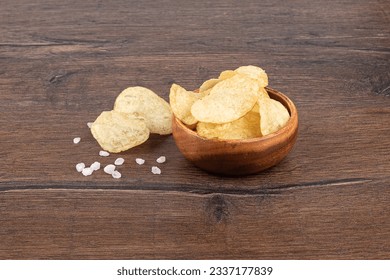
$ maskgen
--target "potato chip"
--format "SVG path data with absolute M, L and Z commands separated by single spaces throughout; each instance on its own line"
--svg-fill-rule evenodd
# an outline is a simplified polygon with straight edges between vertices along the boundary
M 135 87 L 130 87 L 121 92 L 115 101 L 114 110 L 120 112 L 131 114 L 137 117 L 140 117 L 144 119 L 147 126 L 151 133 L 157 133 L 163 135 L 172 133 L 172 112 L 168 103 L 152 91 L 143 87 L 137 86 Z
M 203 122 L 220 124 L 230 122 L 238 119 L 243 116 L 252 109 L 258 98 L 258 93 L 259 87 L 256 81 L 246 76 L 237 74 L 232 77 L 220 82 L 213 87 L 208 95 L 197 101 L 192 105 L 191 112 L 194 117 L 199 121 Z
M 232 70 L 226 70 L 222 72 L 221 72 L 218 78 L 216 79 L 214 78 L 207 80 L 200 86 L 199 91 L 199 92 L 203 92 L 211 89 L 219 82 L 223 80 L 225 80 L 232 77 L 238 73 Z
M 220 80 L 224 80 L 232 77 L 237 74 L 235 73 L 237 72 L 235 72 L 232 70 L 226 70 L 222 72 L 221 72 L 218 78 Z
M 134 115 L 122 113 L 113 110 L 111 111 L 103 111 L 92 125 L 91 130 L 93 136 L 104 150 L 114 153 L 118 153 L 124 151 L 141 144 L 147 140 L 149 136 L 149 131 L 144 120 L 134 117 Z
M 201 86 L 200 85 L 199 92 L 203 92 L 208 90 L 215 86 L 220 80 L 218 79 L 208 79 L 210 80 L 206 80 Z
M 197 123 L 197 119 L 191 114 L 191 108 L 194 102 L 200 99 L 204 95 L 201 93 L 197 93 L 190 91 L 188 91 L 176 84 L 174 84 L 171 86 L 169 98 L 172 110 L 175 116 L 185 124 L 188 125 L 193 125 Z
M 265 87 L 268 85 L 268 77 L 266 73 L 262 68 L 255 66 L 250 65 L 248 66 L 242 66 L 233 71 L 247 76 L 258 81 L 259 82 L 259 86 L 264 88 Z
M 234 70 L 226 70 L 220 73 L 219 77 L 218 78 L 219 81 L 227 79 L 232 77 L 238 73 L 238 74 L 242 74 L 259 81 L 259 85 L 262 89 L 268 85 L 268 77 L 265 71 L 257 66 L 253 66 L 249 65 L 250 66 L 242 66 L 233 71 Z
M 198 122 L 196 129 L 197 133 L 202 137 L 210 139 L 223 139 L 227 140 L 238 139 L 246 139 L 259 137 L 261 136 L 260 127 L 260 117 L 258 109 L 258 105 L 255 105 L 256 109 L 249 111 L 246 115 L 239 119 L 232 122 L 221 124 L 208 123 Z
M 258 92 L 258 96 L 260 99 L 263 98 L 270 98 L 268 94 L 268 93 L 265 88 L 261 87 L 260 87 Z
M 286 125 L 290 117 L 289 113 L 285 107 L 278 101 L 270 98 L 259 99 L 260 125 L 261 132 L 264 136 L 277 131 Z

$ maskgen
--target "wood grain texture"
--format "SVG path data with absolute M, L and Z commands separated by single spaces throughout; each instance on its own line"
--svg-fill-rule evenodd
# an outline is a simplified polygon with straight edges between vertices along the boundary
M 45 0 L 6 1 L 0 5 L 0 258 L 305 258 L 390 258 L 390 218 L 389 214 L 390 158 L 390 4 L 386 1 L 336 1 L 330 5 L 324 1 L 211 1 L 67 1 L 59 3 Z M 299 112 L 299 136 L 293 151 L 280 164 L 260 174 L 237 178 L 220 177 L 208 174 L 191 165 L 179 152 L 171 136 L 152 136 L 149 141 L 121 155 L 127 161 L 120 169 L 124 177 L 116 181 L 100 171 L 89 178 L 75 172 L 75 164 L 82 161 L 88 164 L 98 160 L 104 164 L 111 163 L 117 157 L 98 158 L 99 148 L 85 124 L 95 119 L 102 110 L 111 110 L 116 96 L 126 87 L 136 85 L 148 87 L 167 100 L 170 86 L 175 82 L 189 89 L 198 88 L 203 80 L 214 77 L 221 71 L 249 64 L 259 65 L 267 71 L 271 87 L 281 91 L 292 99 Z M 168 156 L 160 176 L 153 176 L 149 170 L 159 155 Z M 146 164 L 140 167 L 133 161 L 137 157 L 146 158 Z M 71 140 L 78 135 L 83 139 L 75 146 Z
M 365 258 L 388 258 L 389 249 L 390 225 L 388 214 L 390 206 L 386 198 L 390 195 L 388 188 L 381 183 L 354 184 L 319 187 L 297 187 L 260 194 L 195 194 L 188 192 L 167 191 L 163 190 L 154 191 L 50 190 L 7 191 L 0 197 L 0 207 L 9 211 L 0 217 L 2 242 L 0 248 L 0 256 L 12 258 L 60 258 L 64 259 L 93 258 L 123 259 L 127 258 L 190 259 L 194 258 L 227 259 L 254 259 L 258 258 L 285 259 L 310 259 L 314 258 L 335 259 L 351 257 L 358 259 Z

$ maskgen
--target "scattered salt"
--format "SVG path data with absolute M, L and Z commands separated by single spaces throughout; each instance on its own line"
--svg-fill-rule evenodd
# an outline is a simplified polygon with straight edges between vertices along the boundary
M 82 173 L 84 176 L 88 176 L 92 174 L 93 172 L 92 168 L 88 167 L 86 169 L 85 167 L 82 171 Z
M 124 159 L 122 158 L 117 158 L 114 163 L 116 165 L 122 165 L 124 163 Z
M 164 163 L 166 161 L 166 157 L 165 156 L 161 156 L 155 161 L 158 163 Z
M 153 166 L 151 170 L 153 174 L 161 174 L 161 169 L 155 166 Z
M 88 122 L 87 124 L 88 128 L 91 128 L 93 123 L 94 122 Z
M 104 167 L 104 172 L 108 174 L 113 174 L 113 171 L 114 173 L 116 167 L 114 166 L 116 165 L 110 164 Z
M 76 169 L 78 172 L 82 172 L 85 167 L 85 164 L 83 163 L 80 163 L 76 164 Z
M 137 164 L 141 165 L 145 163 L 145 160 L 140 158 L 136 158 L 136 160 L 135 160 Z
M 101 165 L 99 162 L 95 161 L 90 167 L 93 171 L 96 171 L 100 169 Z
M 114 172 L 113 170 L 112 177 L 116 179 L 122 178 L 121 177 L 121 173 L 119 171 L 115 170 Z
M 73 140 L 73 142 L 74 144 L 78 144 L 81 140 L 81 138 L 79 137 L 75 137 Z
M 99 150 L 99 155 L 105 157 L 109 156 L 110 154 L 106 151 L 101 150 L 100 152 Z

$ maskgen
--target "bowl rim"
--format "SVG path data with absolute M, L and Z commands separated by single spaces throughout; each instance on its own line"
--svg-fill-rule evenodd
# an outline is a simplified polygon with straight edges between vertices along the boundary
M 210 139 L 202 137 L 193 130 L 189 128 L 184 124 L 173 114 L 173 118 L 176 123 L 184 130 L 191 135 L 200 139 L 204 141 L 219 143 L 233 143 L 231 144 L 240 143 L 249 143 L 266 141 L 272 138 L 276 137 L 285 133 L 289 131 L 294 123 L 298 123 L 298 115 L 296 107 L 292 100 L 284 94 L 268 86 L 264 88 L 268 91 L 267 92 L 281 97 L 287 103 L 288 107 L 287 107 L 281 102 L 284 107 L 289 111 L 290 117 L 288 121 L 285 126 L 278 130 L 265 136 L 258 137 L 254 138 L 242 139 L 218 139 L 214 138 Z

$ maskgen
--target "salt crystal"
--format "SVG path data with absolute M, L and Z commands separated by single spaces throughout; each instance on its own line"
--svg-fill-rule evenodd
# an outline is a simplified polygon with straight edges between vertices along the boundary
M 101 150 L 100 152 L 99 150 L 99 155 L 104 157 L 108 157 L 110 154 L 106 151 Z
M 88 128 L 91 128 L 93 124 L 93 122 L 88 122 L 87 124 Z
M 93 172 L 92 168 L 88 167 L 86 169 L 85 167 L 82 171 L 82 173 L 84 176 L 88 176 L 92 174 Z
M 161 174 L 161 169 L 155 166 L 153 166 L 151 170 L 153 174 Z
M 85 167 L 85 164 L 83 163 L 80 163 L 76 164 L 76 169 L 78 172 L 82 172 Z
M 73 142 L 74 144 L 78 144 L 81 140 L 81 138 L 79 137 L 75 137 L 73 140 Z
M 124 163 L 124 159 L 122 158 L 117 158 L 114 163 L 116 165 L 122 165 Z
M 140 158 L 136 158 L 136 160 L 135 160 L 137 164 L 141 165 L 145 163 L 145 160 Z
M 101 165 L 99 162 L 95 161 L 90 167 L 93 171 L 96 171 L 100 169 Z
M 114 173 L 116 167 L 114 166 L 116 165 L 110 164 L 104 167 L 104 172 L 108 174 L 113 174 L 113 171 Z
M 116 179 L 122 178 L 121 177 L 121 173 L 120 172 L 115 170 L 112 174 L 112 177 Z
M 161 156 L 155 161 L 158 163 L 164 163 L 166 161 L 166 157 L 165 156 Z

